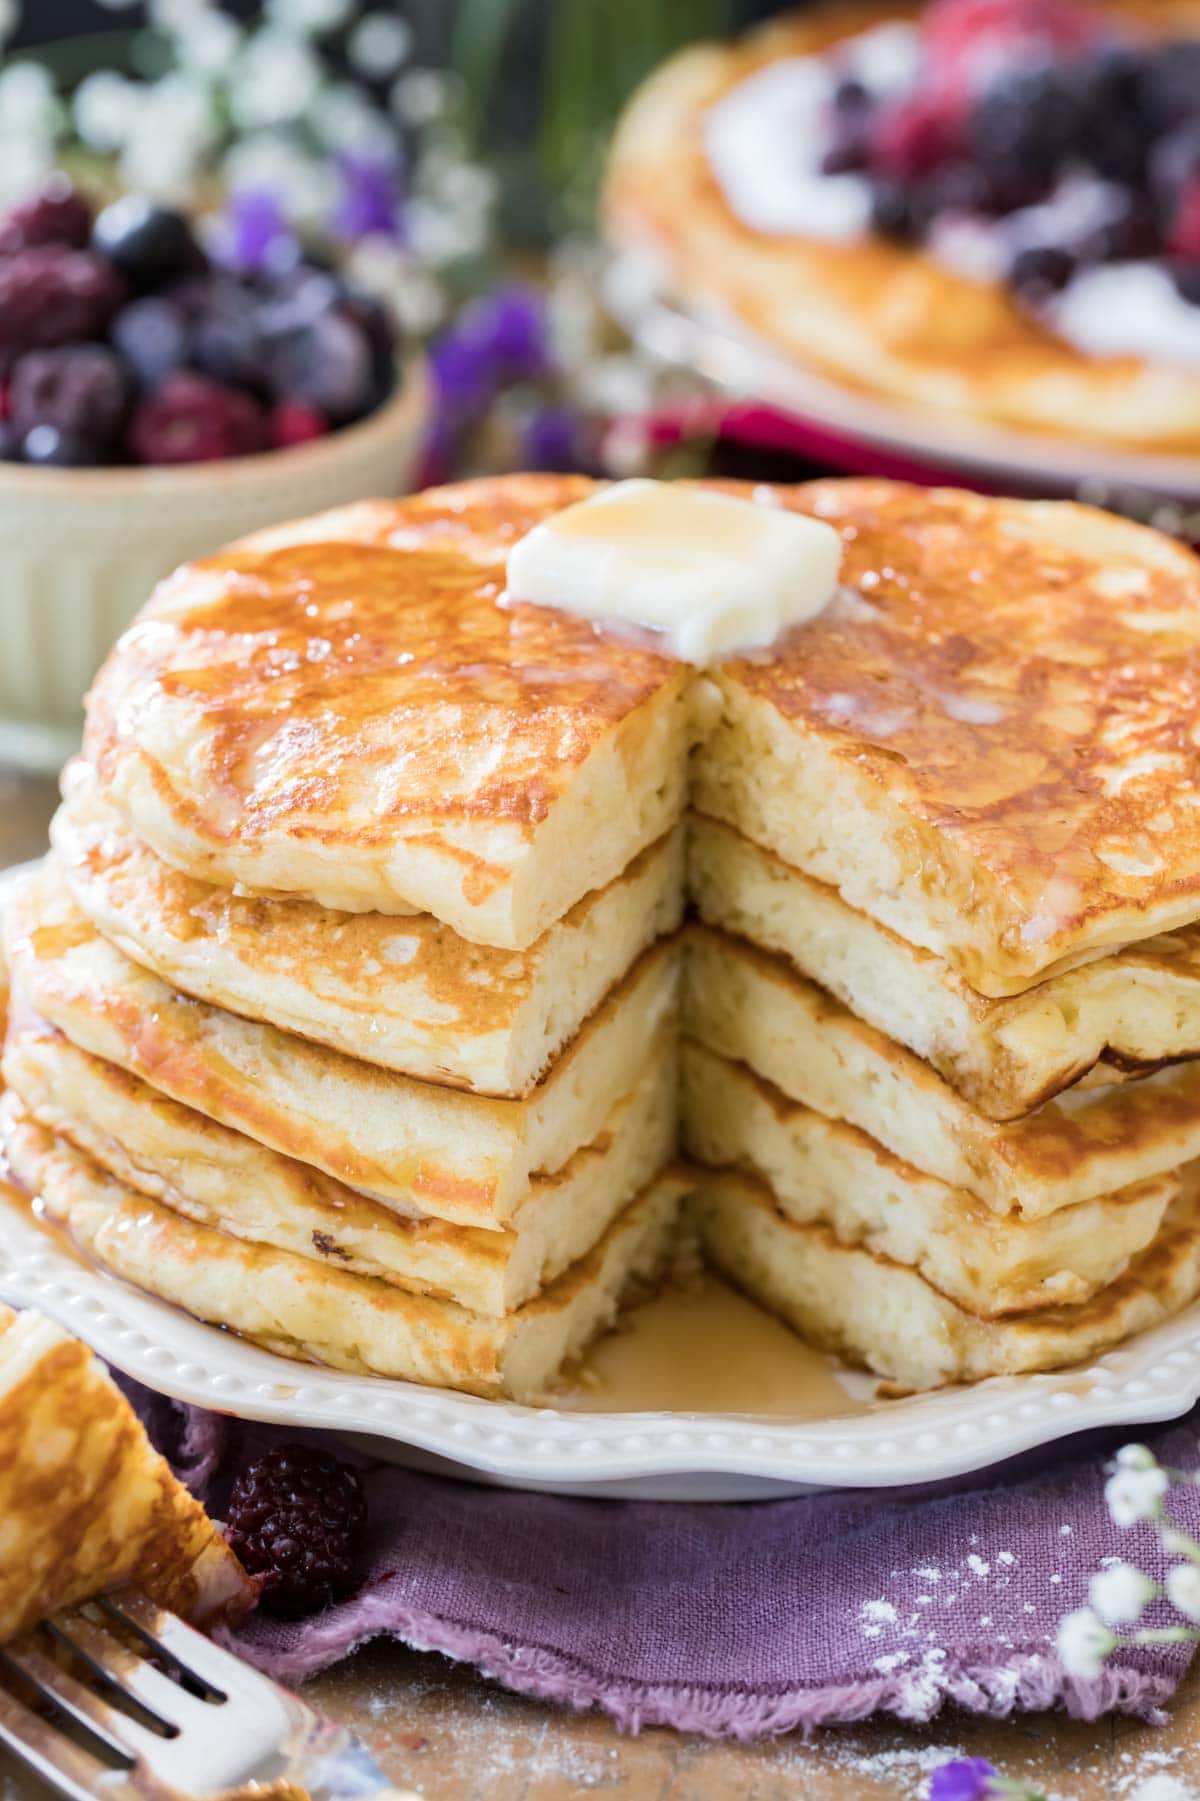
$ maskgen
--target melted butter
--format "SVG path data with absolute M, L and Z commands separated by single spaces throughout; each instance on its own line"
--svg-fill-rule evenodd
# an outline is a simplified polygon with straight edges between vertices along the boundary
M 789 1328 L 711 1275 L 694 1287 L 669 1289 L 629 1313 L 618 1330 L 603 1338 L 592 1350 L 576 1383 L 554 1403 L 573 1412 L 674 1412 L 780 1416 L 803 1422 L 861 1412 L 869 1404 L 852 1393 L 849 1384 L 861 1388 L 863 1379 L 841 1370 L 830 1358 L 805 1345 Z

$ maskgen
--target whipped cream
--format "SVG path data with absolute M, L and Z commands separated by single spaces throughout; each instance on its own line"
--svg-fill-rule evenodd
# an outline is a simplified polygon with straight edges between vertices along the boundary
M 734 87 L 708 111 L 704 123 L 705 146 L 710 167 L 732 212 L 752 229 L 775 235 L 800 235 L 832 240 L 852 239 L 868 231 L 871 215 L 871 188 L 860 174 L 824 175 L 820 166 L 826 139 L 825 122 L 836 80 L 828 65 L 818 57 L 793 57 L 769 63 Z
M 1052 330 L 1077 348 L 1096 357 L 1132 355 L 1157 364 L 1185 368 L 1200 368 L 1200 309 L 1180 296 L 1169 273 L 1157 263 L 1140 261 L 1100 265 L 1078 272 L 1043 313 Z
M 829 524 L 775 506 L 674 483 L 638 479 L 621 482 L 551 516 L 514 544 L 507 565 L 507 600 L 549 606 L 607 624 L 643 627 L 657 635 L 666 654 L 703 666 L 733 652 L 768 647 L 789 628 L 817 615 L 836 594 L 842 554 L 842 538 Z

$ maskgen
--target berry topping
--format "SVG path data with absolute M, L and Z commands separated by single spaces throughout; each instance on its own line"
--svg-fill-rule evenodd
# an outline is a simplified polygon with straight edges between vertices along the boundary
M 290 1619 L 323 1609 L 352 1590 L 366 1531 L 366 1505 L 358 1474 L 326 1451 L 290 1444 L 268 1452 L 243 1471 L 234 1483 L 226 1511 L 230 1545 L 249 1572 L 264 1579 L 261 1604 L 266 1612 Z
M 22 350 L 56 346 L 72 340 L 84 340 L 101 335 L 125 295 L 121 279 L 103 260 L 89 252 L 73 250 L 61 245 L 40 245 L 0 258 L 0 360 L 8 361 Z
M 33 246 L 57 243 L 79 250 L 87 246 L 92 226 L 92 209 L 64 174 L 56 172 L 49 176 L 37 194 L 9 209 L 0 220 L 0 253 L 6 254 Z
M 103 461 L 118 439 L 130 401 L 130 382 L 120 358 L 112 351 L 100 345 L 76 345 L 27 353 L 18 359 L 12 372 L 9 409 L 15 430 L 23 436 L 39 426 L 51 426 L 61 434 L 91 445 L 94 461 Z
M 1081 51 L 1099 39 L 1101 27 L 1096 12 L 1067 0 L 934 0 L 921 19 L 923 47 L 938 81 L 974 88 L 992 79 L 1005 64 Z
M 920 180 L 953 161 L 962 149 L 962 113 L 959 103 L 934 94 L 917 94 L 897 105 L 884 110 L 877 119 L 871 141 L 871 162 L 881 173 L 899 180 Z
M 272 446 L 282 448 L 303 444 L 325 435 L 329 429 L 328 421 L 317 409 L 298 401 L 284 401 L 271 408 L 267 422 L 268 437 Z
M 147 464 L 171 464 L 220 459 L 256 452 L 266 447 L 265 423 L 261 407 L 252 396 L 216 383 L 203 376 L 182 370 L 167 379 L 157 393 L 136 406 L 128 431 L 128 446 L 135 461 Z
M 99 214 L 93 229 L 93 247 L 127 278 L 131 285 L 144 290 L 156 287 L 179 275 L 203 266 L 204 259 L 187 220 L 180 212 L 158 205 L 143 196 L 130 194 L 112 203 Z
M 1174 257 L 1186 262 L 1200 262 L 1200 176 L 1193 177 L 1180 196 L 1170 223 L 1168 234 L 1168 249 Z
M 1033 301 L 1041 300 L 1064 288 L 1076 269 L 1076 259 L 1069 250 L 1059 245 L 1030 245 L 1016 253 L 1009 268 L 1008 277 L 1010 284 L 1017 293 Z
M 1139 77 L 1139 107 L 1148 131 L 1153 135 L 1162 135 L 1185 123 L 1200 118 L 1200 39 L 1193 38 L 1162 43 L 1147 52 Z

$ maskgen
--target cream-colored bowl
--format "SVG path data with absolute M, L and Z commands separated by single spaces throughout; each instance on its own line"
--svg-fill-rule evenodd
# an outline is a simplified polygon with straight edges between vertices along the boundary
M 414 478 L 429 407 L 424 365 L 413 361 L 395 395 L 369 418 L 307 445 L 243 458 L 163 468 L 59 470 L 0 463 L 0 762 L 28 768 L 56 769 L 78 742 L 83 694 L 107 651 L 161 578 L 179 564 L 260 527 L 357 499 L 404 492 Z

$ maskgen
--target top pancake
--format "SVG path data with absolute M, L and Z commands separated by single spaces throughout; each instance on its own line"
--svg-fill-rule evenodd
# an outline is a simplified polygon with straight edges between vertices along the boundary
M 342 911 L 428 912 L 476 942 L 523 949 L 588 891 L 605 884 L 673 823 L 680 810 L 686 745 L 685 670 L 642 645 L 599 634 L 589 622 L 547 609 L 500 605 L 507 547 L 538 520 L 589 491 L 577 478 L 531 476 L 436 490 L 407 501 L 371 503 L 258 535 L 170 577 L 111 654 L 90 696 L 86 748 L 106 795 L 165 860 L 201 879 L 265 893 L 302 894 Z
M 819 482 L 785 492 L 783 503 L 827 519 L 844 534 L 843 591 L 823 613 L 763 654 L 729 662 L 714 673 L 722 693 L 722 716 L 700 750 L 692 799 L 910 941 L 941 955 L 977 990 L 991 996 L 1019 992 L 1040 978 L 1200 916 L 1200 559 L 1161 534 L 1070 503 L 1006 501 L 867 480 Z
M 607 234 L 617 245 L 649 254 L 687 304 L 731 316 L 786 358 L 834 376 L 840 383 L 932 411 L 1096 443 L 1184 453 L 1200 450 L 1200 372 L 1130 356 L 1094 358 L 1057 338 L 1017 306 L 1003 284 L 969 278 L 918 249 L 873 235 L 842 241 L 761 232 L 743 222 L 730 207 L 708 161 L 704 139 L 706 113 L 744 79 L 778 59 L 823 53 L 843 39 L 884 21 L 912 17 L 916 6 L 884 4 L 831 4 L 773 22 L 731 45 L 694 44 L 667 61 L 636 93 L 618 128 L 610 157 L 603 208 Z M 1125 0 L 1102 9 L 1137 30 L 1175 36 L 1200 33 L 1198 0 Z

